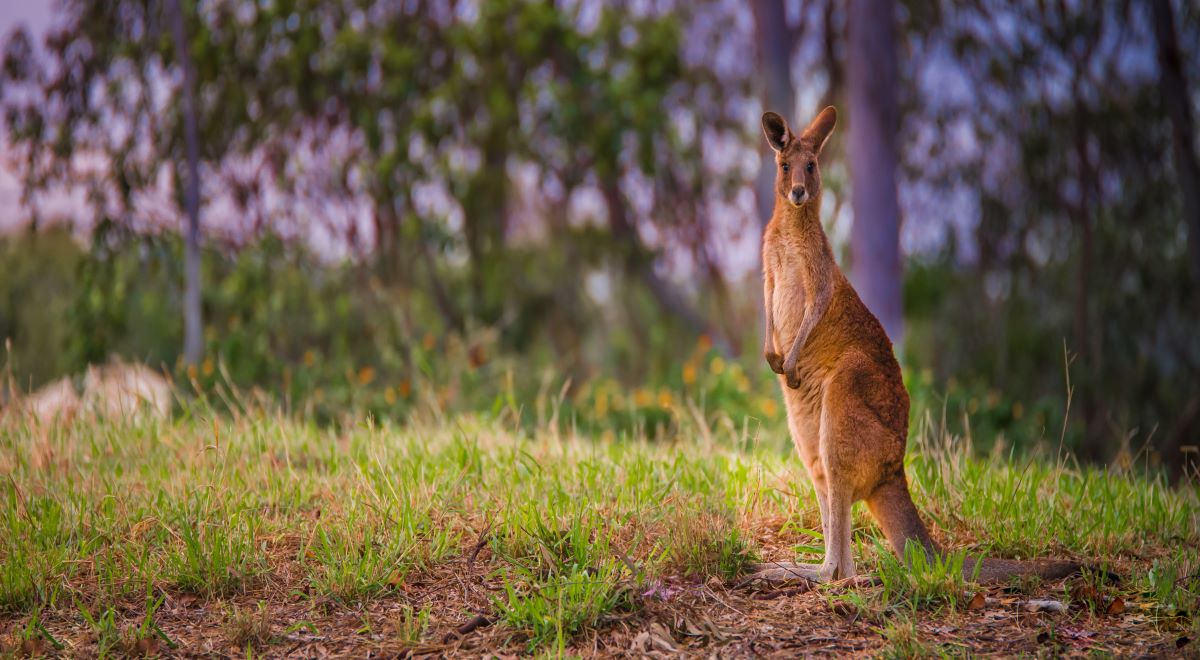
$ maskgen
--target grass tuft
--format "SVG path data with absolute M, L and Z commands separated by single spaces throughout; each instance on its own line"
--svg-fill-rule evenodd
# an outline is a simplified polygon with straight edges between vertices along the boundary
M 711 509 L 709 505 L 694 506 L 678 506 L 668 514 L 662 542 L 663 568 L 667 571 L 694 578 L 705 579 L 714 575 L 726 580 L 732 580 L 744 572 L 749 564 L 759 561 L 758 554 L 734 523 L 732 512 Z
M 948 608 L 952 611 L 956 610 L 968 593 L 974 593 L 972 586 L 963 574 L 966 552 L 947 552 L 944 556 L 928 556 L 919 544 L 911 541 L 906 545 L 904 562 L 895 556 L 876 538 L 874 551 L 878 558 L 877 571 L 883 587 L 881 597 L 885 606 L 904 609 L 912 612 Z
M 225 629 L 225 637 L 233 647 L 245 650 L 260 651 L 269 645 L 273 640 L 271 612 L 265 603 L 259 602 L 255 608 L 242 608 L 235 605 L 227 614 Z
M 604 615 L 630 604 L 630 591 L 620 578 L 621 570 L 614 562 L 606 562 L 592 569 L 575 568 L 543 578 L 526 571 L 517 571 L 505 577 L 503 596 L 494 599 L 493 606 L 504 624 L 527 637 L 530 650 L 552 642 L 561 648 L 569 639 L 586 628 L 596 625 Z

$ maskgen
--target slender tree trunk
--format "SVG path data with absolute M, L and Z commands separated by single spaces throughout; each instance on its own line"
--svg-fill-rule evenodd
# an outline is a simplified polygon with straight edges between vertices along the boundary
M 166 5 L 171 23 L 177 57 L 183 76 L 183 114 L 188 177 L 184 196 L 187 224 L 184 234 L 185 248 L 185 280 L 184 313 L 185 327 L 184 358 L 190 364 L 198 364 L 203 352 L 203 333 L 200 282 L 199 211 L 200 186 L 199 173 L 199 142 L 195 98 L 195 79 L 186 34 L 183 16 L 178 0 L 168 0 Z
M 1153 0 L 1151 4 L 1160 68 L 1159 85 L 1164 104 L 1173 126 L 1176 157 L 1176 170 L 1183 199 L 1183 209 L 1188 225 L 1188 242 L 1190 267 L 1195 282 L 1200 285 L 1200 167 L 1194 147 L 1195 141 L 1195 131 L 1193 118 L 1190 108 L 1190 96 L 1177 37 L 1174 15 L 1169 0 Z
M 753 0 L 752 5 L 754 16 L 758 58 L 764 81 L 763 95 L 764 111 L 774 111 L 785 117 L 792 125 L 797 123 L 794 104 L 795 93 L 791 82 L 790 65 L 795 43 L 794 34 L 787 24 L 783 0 Z M 756 183 L 756 191 L 759 220 L 764 227 L 770 219 L 775 199 L 774 186 L 776 165 L 772 152 L 765 148 L 759 148 L 763 155 Z
M 898 112 L 894 4 L 892 0 L 850 0 L 847 18 L 848 39 L 849 161 L 852 178 L 852 200 L 854 220 L 851 230 L 852 263 L 851 278 L 864 303 L 879 318 L 899 352 L 902 344 L 901 288 L 902 272 L 899 245 L 899 213 L 896 183 Z
M 1090 290 L 1093 285 L 1092 268 L 1094 245 L 1092 213 L 1089 200 L 1094 193 L 1094 177 L 1088 152 L 1088 134 L 1086 130 L 1088 119 L 1081 107 L 1077 107 L 1075 143 L 1078 161 L 1080 197 L 1076 212 L 1079 227 L 1080 245 L 1079 279 L 1076 303 L 1076 318 L 1075 339 L 1079 370 L 1082 374 L 1079 387 L 1081 413 L 1084 426 L 1084 438 L 1076 453 L 1081 460 L 1091 463 L 1100 462 L 1104 453 L 1099 433 L 1101 427 L 1097 402 L 1097 374 L 1101 373 L 1099 362 L 1102 353 L 1097 349 L 1095 330 L 1090 322 L 1091 314 Z M 1075 98 L 1080 98 L 1080 91 L 1076 87 Z
M 1178 42 L 1174 13 L 1169 0 L 1152 0 L 1151 7 L 1160 67 L 1159 88 L 1173 127 L 1175 152 L 1175 167 L 1188 229 L 1188 247 L 1190 268 L 1194 284 L 1200 288 L 1200 166 L 1195 149 L 1195 127 L 1190 105 L 1191 91 L 1184 73 L 1183 58 Z M 1192 396 L 1184 411 L 1174 423 L 1174 432 L 1161 435 L 1160 452 L 1170 471 L 1172 479 L 1176 481 L 1200 468 L 1200 455 L 1195 452 L 1195 439 L 1200 428 L 1200 396 Z
M 843 39 L 837 19 L 839 7 L 843 0 L 829 0 L 824 12 L 823 39 L 824 63 L 828 79 L 827 86 L 822 95 L 821 106 L 835 105 L 843 87 L 844 82 L 843 65 L 838 56 L 838 43 Z

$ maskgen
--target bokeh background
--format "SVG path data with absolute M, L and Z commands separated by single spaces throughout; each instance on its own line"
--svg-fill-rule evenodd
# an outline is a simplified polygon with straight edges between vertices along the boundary
M 783 435 L 777 385 L 761 359 L 759 240 L 771 207 L 772 161 L 758 126 L 764 108 L 802 125 L 827 103 L 839 106 L 840 124 L 823 158 L 825 224 L 841 263 L 896 342 L 918 416 L 932 416 L 973 436 L 980 451 L 1033 451 L 1065 444 L 1083 461 L 1160 466 L 1178 475 L 1200 439 L 1200 174 L 1195 122 L 1200 84 L 1200 8 L 1188 0 L 1085 2 L 596 1 L 148 0 L 7 0 L 0 9 L 3 44 L 0 215 L 0 336 L 7 338 L 4 401 L 117 357 L 163 369 L 187 392 L 248 394 L 323 422 L 519 409 L 530 419 L 555 415 L 613 437 L 630 428 L 670 438 L 682 417 L 701 416 L 734 430 Z M 200 277 L 188 277 L 192 238 Z

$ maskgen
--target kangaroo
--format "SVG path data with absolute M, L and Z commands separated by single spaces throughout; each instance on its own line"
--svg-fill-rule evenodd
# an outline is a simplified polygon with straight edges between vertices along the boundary
M 790 434 L 817 494 L 825 543 L 823 564 L 770 563 L 757 565 L 751 577 L 773 582 L 801 577 L 817 581 L 840 580 L 856 576 L 851 544 L 852 503 L 864 499 L 891 547 L 903 560 L 906 544 L 915 541 L 931 557 L 942 553 L 924 526 L 910 494 L 904 467 L 910 402 L 891 343 L 878 319 L 869 311 L 837 265 L 819 217 L 822 189 L 818 158 L 836 123 L 836 108 L 827 106 L 798 137 L 779 114 L 768 112 L 761 117 L 764 133 L 778 163 L 773 214 L 764 232 L 762 248 L 765 317 L 764 357 L 781 382 Z M 1066 561 L 1025 562 L 989 559 L 966 560 L 963 573 L 985 582 L 1005 581 L 1012 575 L 1025 574 L 1054 579 L 1069 576 L 1081 567 Z

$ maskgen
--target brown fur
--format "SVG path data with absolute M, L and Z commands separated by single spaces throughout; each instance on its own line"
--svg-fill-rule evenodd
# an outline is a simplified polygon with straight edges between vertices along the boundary
M 765 323 L 764 357 L 780 378 L 791 436 L 817 492 L 826 546 L 825 560 L 820 566 L 770 564 L 759 568 L 765 579 L 799 576 L 822 580 L 854 577 L 855 568 L 850 546 L 851 504 L 863 499 L 899 556 L 911 539 L 932 555 L 941 553 L 925 527 L 909 493 L 903 462 L 906 449 L 909 399 L 891 343 L 877 318 L 868 310 L 838 266 L 820 222 L 821 180 L 817 159 L 836 122 L 836 110 L 829 106 L 798 136 L 792 134 L 785 121 L 774 112 L 763 115 L 763 129 L 778 158 L 775 210 L 763 236 Z M 1067 562 L 1026 563 L 984 559 L 978 577 L 984 581 L 1002 581 L 1015 574 L 1037 574 L 1047 578 L 1063 577 L 1077 570 L 1079 565 Z

